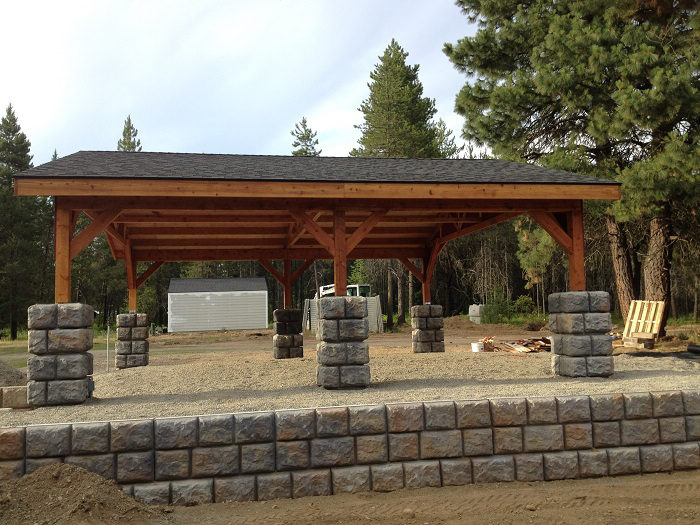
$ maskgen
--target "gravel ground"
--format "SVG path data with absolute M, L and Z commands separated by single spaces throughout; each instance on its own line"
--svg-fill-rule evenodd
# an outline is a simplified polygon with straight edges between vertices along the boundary
M 304 359 L 276 360 L 271 359 L 271 342 L 269 333 L 240 334 L 224 342 L 210 342 L 195 346 L 188 340 L 182 345 L 174 346 L 164 339 L 153 342 L 149 367 L 105 372 L 106 358 L 104 350 L 95 351 L 95 369 L 96 398 L 81 406 L 49 407 L 32 410 L 0 410 L 0 426 L 13 426 L 26 424 L 175 416 L 273 409 L 406 401 L 447 400 L 493 397 L 582 394 L 700 388 L 700 359 L 686 358 L 684 353 L 619 354 L 616 359 L 616 374 L 611 378 L 565 378 L 552 376 L 550 370 L 550 354 L 472 353 L 467 350 L 469 341 L 475 339 L 473 334 L 447 338 L 447 352 L 443 354 L 413 354 L 410 349 L 410 332 L 374 335 L 370 338 L 372 384 L 367 390 L 327 391 L 315 386 L 315 340 L 307 336 Z M 509 340 L 528 334 L 510 333 L 502 339 Z

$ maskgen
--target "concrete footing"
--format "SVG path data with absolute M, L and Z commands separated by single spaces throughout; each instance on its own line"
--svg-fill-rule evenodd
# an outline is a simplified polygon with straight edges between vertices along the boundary
M 149 330 L 148 326 L 149 322 L 147 314 L 143 313 L 129 313 L 117 315 L 117 341 L 115 344 L 115 365 L 117 369 L 145 366 L 149 364 L 149 341 L 148 343 Z
M 412 329 L 412 349 L 414 353 L 445 352 L 444 333 L 443 307 L 439 305 L 424 304 L 411 307 Z
M 302 311 L 297 309 L 276 309 L 273 313 L 275 335 L 273 337 L 273 357 L 276 359 L 299 358 L 303 358 Z

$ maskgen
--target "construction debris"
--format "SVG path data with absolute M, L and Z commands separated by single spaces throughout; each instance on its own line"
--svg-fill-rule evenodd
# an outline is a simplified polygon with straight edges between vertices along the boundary
M 496 342 L 492 336 L 487 336 L 478 341 L 483 344 L 483 352 L 497 352 L 502 351 L 514 353 L 533 353 L 546 352 L 551 350 L 551 341 L 549 337 L 542 337 L 518 340 L 507 342 Z

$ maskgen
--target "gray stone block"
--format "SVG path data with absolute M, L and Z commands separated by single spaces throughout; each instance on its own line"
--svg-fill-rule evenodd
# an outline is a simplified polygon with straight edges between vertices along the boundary
M 439 461 L 415 461 L 404 463 L 405 488 L 414 489 L 428 487 L 441 487 L 440 466 Z
M 72 425 L 71 432 L 71 450 L 72 454 L 103 454 L 110 451 L 109 428 L 109 423 L 105 422 L 99 422 L 97 423 L 76 423 Z
M 393 403 L 386 405 L 388 428 L 389 432 L 406 432 L 423 430 L 424 426 L 423 413 L 423 407 L 422 403 Z
M 292 347 L 303 347 L 303 342 L 304 338 L 303 334 L 294 334 L 292 335 L 293 343 Z
M 149 323 L 148 315 L 144 313 L 137 313 L 136 316 L 136 326 L 139 327 L 148 327 Z
M 584 314 L 576 313 L 557 313 L 555 319 L 556 323 L 552 330 L 554 333 L 569 334 L 581 334 L 585 333 Z
M 65 354 L 56 356 L 56 377 L 59 379 L 80 379 L 93 374 L 93 355 L 87 352 L 76 354 Z
M 277 470 L 284 470 L 308 468 L 310 464 L 309 442 L 305 440 L 299 441 L 281 441 L 276 443 L 276 466 Z
M 25 441 L 26 451 L 26 456 L 30 458 L 42 457 L 65 456 L 70 454 L 70 443 L 71 425 L 66 424 L 60 425 L 44 425 L 30 426 L 26 427 Z
M 213 502 L 213 479 L 200 479 L 196 480 L 188 479 L 187 480 L 175 481 L 171 482 L 171 503 L 174 505 L 184 505 L 188 506 Z
M 48 334 L 47 330 L 28 330 L 28 352 L 32 354 L 39 355 L 46 354 L 48 351 Z
M 25 472 L 25 460 L 11 460 L 9 461 L 0 461 L 0 481 L 6 481 L 19 478 L 23 476 Z
M 552 424 L 557 423 L 557 416 L 556 399 L 553 397 L 533 397 L 526 400 L 527 404 L 528 420 L 529 424 L 541 425 L 542 424 Z
M 443 317 L 443 307 L 444 306 L 440 305 L 431 304 L 430 307 L 430 317 Z
M 515 480 L 515 469 L 513 456 L 494 456 L 483 458 L 473 458 L 472 461 L 474 483 L 506 482 Z
M 234 474 L 238 472 L 239 456 L 238 447 L 233 444 L 228 446 L 206 447 L 201 447 L 193 448 L 191 452 L 191 477 L 202 477 L 225 476 Z
M 450 401 L 439 402 L 430 402 L 424 403 L 425 428 L 428 430 L 433 430 L 452 429 L 456 427 L 456 412 L 454 402 Z
M 148 482 L 154 480 L 154 456 L 152 451 L 147 452 L 134 452 L 117 454 L 117 482 L 122 483 L 127 483 Z
M 370 383 L 370 369 L 369 365 L 347 365 L 339 367 L 340 378 L 339 379 L 340 387 L 347 387 L 351 388 L 360 387 L 367 387 Z
M 422 317 L 412 317 L 411 320 L 411 326 L 413 330 L 426 330 L 427 328 L 427 322 L 428 318 Z
M 686 416 L 686 440 L 700 440 L 700 416 Z
M 625 417 L 628 419 L 638 419 L 649 418 L 653 416 L 653 410 L 651 397 L 649 393 L 630 393 L 628 394 L 623 394 L 625 409 Z
M 190 477 L 190 450 L 179 450 L 157 450 L 155 453 L 155 480 L 161 480 L 185 479 Z
M 624 418 L 624 399 L 622 394 L 601 394 L 589 396 L 590 400 L 591 413 L 593 421 L 605 421 L 620 420 Z
M 93 332 L 92 328 L 78 328 L 76 329 L 59 329 L 49 330 L 48 335 L 48 353 L 74 353 L 87 351 L 93 348 Z
M 544 454 L 544 472 L 545 480 L 574 479 L 578 477 L 578 456 L 577 452 L 553 452 Z
M 491 426 L 490 405 L 488 400 L 466 400 L 464 401 L 456 401 L 455 404 L 458 428 L 470 428 L 487 427 Z
M 579 470 L 581 478 L 587 478 L 607 476 L 608 474 L 608 457 L 605 450 L 586 450 L 578 452 L 579 462 Z
M 316 409 L 315 413 L 316 417 L 316 433 L 319 437 L 348 436 L 348 412 L 347 407 L 327 407 Z
M 675 444 L 672 445 L 674 462 L 674 468 L 679 470 L 700 468 L 700 445 L 696 442 L 689 442 L 691 443 Z
M 654 444 L 659 442 L 659 429 L 657 419 L 647 419 L 643 420 L 623 420 L 621 423 L 621 445 L 631 445 Z
M 357 436 L 356 441 L 356 455 L 358 463 L 382 463 L 388 461 L 388 455 L 387 436 L 384 434 L 377 434 L 375 435 L 365 435 Z
M 7 460 L 20 459 L 24 458 L 25 431 L 25 427 L 10 427 L 6 428 L 0 428 L 0 460 Z
M 639 450 L 637 447 L 621 447 L 617 448 L 611 448 L 607 449 L 609 468 L 609 475 L 638 474 L 641 472 L 641 466 Z
M 72 464 L 99 475 L 107 479 L 115 479 L 115 454 L 99 454 L 97 455 L 82 455 L 66 456 L 63 463 Z
M 642 471 L 646 473 L 673 471 L 673 453 L 671 445 L 656 445 L 654 446 L 648 446 L 640 447 L 640 451 Z
M 345 311 L 344 318 L 365 318 L 368 316 L 368 312 L 367 301 L 365 297 L 360 297 L 348 296 L 344 298 L 345 300 Z
M 609 293 L 604 291 L 594 291 L 588 292 L 589 298 L 590 312 L 596 312 L 605 313 L 611 311 L 611 298 Z
M 557 397 L 557 405 L 559 422 L 564 423 L 587 422 L 591 420 L 590 408 L 590 404 L 588 396 L 564 396 L 560 397 Z
M 431 342 L 435 341 L 435 330 L 412 330 L 412 342 Z
M 419 459 L 419 440 L 418 433 L 389 433 L 389 461 L 396 461 L 415 460 Z
M 323 297 L 318 301 L 319 309 L 319 319 L 340 319 L 345 317 L 345 303 L 346 305 L 345 297 L 341 296 L 337 296 L 335 297 Z
M 554 374 L 569 377 L 584 377 L 587 375 L 586 362 L 586 358 L 582 357 L 574 357 L 554 355 L 552 357 L 552 370 Z
M 389 464 L 381 465 L 372 465 L 371 467 L 372 490 L 378 492 L 388 492 L 398 490 L 404 487 L 404 481 L 403 464 Z
M 271 474 L 263 474 L 257 476 L 258 501 L 265 501 L 292 497 L 292 486 L 290 473 L 273 473 Z
M 282 347 L 274 346 L 273 349 L 273 358 L 276 359 L 289 359 L 290 357 L 290 348 L 288 347 Z
M 315 414 L 313 409 L 303 409 L 299 410 L 284 410 L 275 412 L 276 427 L 276 440 L 286 440 L 305 439 L 314 437 L 315 433 Z
M 524 450 L 527 452 L 538 452 L 563 450 L 564 444 L 563 430 L 562 425 L 539 425 L 535 426 L 525 426 L 523 432 Z
M 290 335 L 274 334 L 273 337 L 273 347 L 286 348 L 293 346 L 294 340 L 294 335 Z
M 115 452 L 135 451 L 152 449 L 154 444 L 153 429 L 153 420 L 128 420 L 126 421 L 114 421 L 110 423 L 111 431 L 111 450 Z
M 479 428 L 477 429 L 465 429 L 462 431 L 463 437 L 464 456 L 476 456 L 493 454 L 493 447 L 492 428 Z
M 335 468 L 331 469 L 332 474 L 333 494 L 346 493 L 352 493 L 365 492 L 370 490 L 370 466 L 354 466 L 352 467 Z
M 117 355 L 127 355 L 132 353 L 132 341 L 117 341 L 115 344 L 115 351 Z
M 317 339 L 327 342 L 340 342 L 339 334 L 338 321 L 334 319 L 319 319 L 318 324 Z
M 614 374 L 614 360 L 613 356 L 593 356 L 586 358 L 587 375 L 591 377 L 608 377 Z
M 241 472 L 246 473 L 271 472 L 275 470 L 275 443 L 259 443 L 257 444 L 248 444 L 240 446 L 241 466 Z
M 564 335 L 560 337 L 560 349 L 556 353 L 567 356 L 574 357 L 588 356 L 591 355 L 591 340 L 589 335 Z
M 29 330 L 53 329 L 57 327 L 57 304 L 35 304 L 28 307 L 28 326 Z
M 282 308 L 283 309 L 275 309 L 273 312 L 273 320 L 276 322 L 280 322 L 285 323 L 290 321 L 290 315 L 289 317 L 290 310 Z
M 27 458 L 25 461 L 24 474 L 30 474 L 47 465 L 63 463 L 63 457 L 56 457 L 54 458 L 41 458 L 33 459 Z
M 316 369 L 317 385 L 329 389 L 336 389 L 340 387 L 340 371 L 338 366 L 329 366 L 319 365 Z
M 132 340 L 143 341 L 147 339 L 149 335 L 149 331 L 148 327 L 135 327 L 131 329 L 131 336 Z
M 422 459 L 460 457 L 463 451 L 461 430 L 442 430 L 440 431 L 424 431 L 420 433 L 420 456 Z
M 544 477 L 543 454 L 519 454 L 514 456 L 515 461 L 516 479 L 519 481 L 543 481 Z
M 115 367 L 119 369 L 122 369 L 127 368 L 127 364 L 126 355 L 116 355 L 115 358 Z
M 426 328 L 429 330 L 442 330 L 444 325 L 444 317 L 431 317 L 426 319 Z
M 349 429 L 351 435 L 368 434 L 377 434 L 386 432 L 386 415 L 385 406 L 381 404 L 379 405 L 370 405 L 352 406 L 348 407 L 349 419 Z
M 347 355 L 347 349 L 346 345 L 350 343 L 334 343 L 322 342 L 317 345 L 317 362 L 322 365 L 329 366 L 338 366 L 346 363 Z
M 303 358 L 303 347 L 290 347 L 289 350 L 289 358 Z
M 700 390 L 687 390 L 682 392 L 683 401 L 684 405 L 684 410 L 686 415 L 700 415 Z
M 61 380 L 47 381 L 47 405 L 58 405 L 79 404 L 84 402 L 89 396 L 90 378 L 82 378 L 84 379 Z
M 191 448 L 197 445 L 197 417 L 186 417 L 182 418 L 177 418 L 155 419 L 155 448 L 160 449 Z
M 445 345 L 443 341 L 438 341 L 440 342 L 435 342 L 431 343 L 431 351 L 434 353 L 444 353 L 445 351 Z M 436 338 L 438 337 L 442 337 L 442 335 L 438 336 L 438 335 L 436 335 Z M 436 331 L 436 334 L 438 334 L 438 332 L 442 332 L 440 331 Z
M 198 442 L 200 446 L 225 445 L 233 443 L 233 432 L 234 428 L 233 415 L 209 415 L 209 416 L 199 416 L 199 427 Z
M 671 417 L 667 418 L 659 418 L 659 428 L 660 440 L 662 443 L 685 442 L 686 440 L 685 418 L 681 417 Z
M 428 342 L 417 342 L 413 341 L 412 344 L 412 349 L 413 353 L 432 353 L 432 343 Z
M 591 338 L 591 354 L 594 356 L 611 356 L 613 351 L 612 342 L 612 336 L 595 334 L 595 335 L 588 336 Z
M 27 402 L 30 406 L 35 407 L 46 406 L 47 402 L 47 383 L 44 381 L 38 381 L 30 380 L 27 384 Z M 0 397 L 0 403 L 1 401 L 1 395 Z
M 127 367 L 131 367 L 146 366 L 148 363 L 148 354 L 133 354 L 126 356 Z M 133 350 L 133 343 L 132 348 Z
M 132 340 L 131 343 L 131 354 L 147 354 L 149 351 L 149 342 L 144 340 Z
M 55 379 L 56 375 L 56 355 L 29 355 L 27 359 L 27 375 L 28 379 L 38 381 L 43 381 Z
M 425 318 L 430 317 L 431 313 L 431 305 L 427 304 L 422 305 L 415 305 L 411 307 L 410 314 L 412 318 L 416 317 L 420 317 Z
M 271 441 L 274 439 L 274 412 L 254 412 L 250 413 L 235 414 L 235 443 L 247 443 Z
M 564 425 L 565 444 L 567 449 L 587 449 L 592 448 L 593 444 L 592 433 L 592 425 L 589 423 L 575 423 Z
M 460 486 L 472 483 L 471 464 L 471 460 L 467 458 L 459 458 L 455 459 L 446 459 L 440 460 L 440 466 L 442 477 L 442 484 L 445 486 Z
M 588 292 L 582 291 L 580 292 L 564 292 L 557 294 L 558 296 L 553 303 L 550 303 L 550 309 L 553 305 L 555 311 L 564 313 L 581 312 L 589 312 L 589 297 Z M 549 309 L 551 313 L 553 310 Z
M 339 329 L 339 339 L 343 341 L 363 341 L 369 337 L 369 322 L 367 318 L 363 319 L 341 319 L 338 321 Z
M 333 438 L 318 438 L 311 440 L 311 463 L 312 467 L 326 467 L 350 465 L 354 463 L 355 455 L 354 437 L 335 437 Z
M 522 429 L 519 427 L 497 427 L 493 429 L 494 454 L 505 454 L 522 452 L 523 442 Z
M 116 318 L 118 328 L 123 327 L 128 327 L 128 328 L 136 326 L 137 317 L 136 314 L 127 313 L 123 314 L 118 314 Z
M 490 400 L 492 422 L 494 426 L 504 426 L 523 425 L 527 423 L 527 415 L 526 400 L 523 398 L 505 398 Z
M 214 478 L 214 498 L 216 503 L 223 502 L 252 501 L 256 500 L 255 489 L 255 476 L 237 476 L 228 478 Z
M 322 470 L 312 470 L 292 473 L 292 497 L 297 498 L 312 496 L 327 496 L 332 494 L 331 489 L 331 472 L 329 468 Z
M 621 445 L 621 440 L 620 423 L 617 421 L 612 421 L 608 422 L 593 422 L 593 443 L 595 448 L 614 447 Z
M 586 333 L 596 334 L 600 332 L 604 334 L 612 330 L 611 315 L 608 313 L 588 313 L 584 314 L 584 324 Z
M 133 496 L 134 498 L 147 504 L 158 505 L 166 505 L 170 503 L 170 482 L 152 482 L 154 483 L 136 484 L 133 487 Z
M 90 305 L 79 303 L 65 303 L 57 305 L 57 328 L 80 328 L 93 326 L 94 318 L 94 309 Z
M 362 342 L 347 342 L 349 343 L 344 343 L 346 352 L 346 363 L 349 365 L 360 365 L 369 363 L 369 344 Z
M 684 414 L 684 410 L 682 394 L 680 391 L 671 391 L 667 392 L 651 392 L 653 417 L 662 417 L 681 416 Z

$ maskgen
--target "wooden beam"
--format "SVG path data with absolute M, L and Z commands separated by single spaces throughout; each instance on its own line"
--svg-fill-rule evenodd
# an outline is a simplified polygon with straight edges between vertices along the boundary
M 301 221 L 309 232 L 313 234 L 317 241 L 332 255 L 334 254 L 334 240 L 316 223 L 303 211 L 294 210 L 290 210 L 290 214 Z M 344 230 L 344 222 L 343 224 L 343 232 Z
M 569 256 L 570 288 L 573 291 L 582 291 L 586 290 L 586 281 L 584 261 L 584 229 L 582 201 L 579 206 L 571 211 L 569 215 L 569 220 L 572 242 L 572 249 Z
M 380 220 L 386 216 L 388 210 L 380 210 L 373 213 L 354 231 L 346 241 L 346 250 L 349 252 L 353 250 L 358 244 L 377 224 Z
M 295 244 L 297 240 L 299 240 L 306 230 L 306 228 L 302 221 L 297 220 L 297 231 L 292 233 L 288 238 L 288 243 L 287 241 L 286 247 L 288 248 Z M 312 219 L 315 223 L 322 214 L 322 212 L 317 212 Z
M 439 254 L 444 245 L 445 244 L 436 240 L 432 245 L 428 254 L 423 260 L 424 277 L 422 283 L 422 292 L 424 305 L 431 302 L 431 283 L 435 265 Z
M 110 224 L 121 212 L 121 210 L 106 210 L 95 216 L 90 225 L 89 225 L 75 237 L 70 241 L 70 255 L 71 259 L 75 258 L 85 247 L 89 245 L 92 240 L 104 230 L 106 226 Z
M 571 237 L 561 226 L 555 217 L 549 213 L 543 212 L 530 212 L 530 216 L 558 243 L 563 247 L 567 254 L 571 255 L 573 248 L 573 242 Z
M 453 239 L 474 233 L 511 219 L 519 214 L 516 213 L 501 213 L 485 220 L 442 236 L 438 240 L 439 243 L 443 244 Z
M 283 273 L 279 272 L 270 261 L 261 258 L 257 260 L 277 281 L 284 285 L 285 283 L 285 278 Z
M 345 220 L 345 212 L 342 210 L 336 210 L 334 214 L 334 240 L 335 242 L 333 254 L 334 268 L 334 292 L 335 296 L 347 296 L 347 254 L 346 243 Z
M 292 283 L 291 260 L 286 258 L 283 262 L 284 272 L 284 293 L 283 304 L 285 309 L 291 308 L 292 304 Z
M 303 272 L 311 266 L 315 260 L 316 259 L 310 258 L 312 259 L 308 259 L 292 274 L 291 281 L 294 282 L 303 274 Z
M 70 246 L 72 221 L 71 210 L 60 205 L 60 201 L 57 201 L 55 212 L 55 303 L 67 303 L 71 302 L 71 267 Z
M 424 281 L 424 277 L 423 273 L 417 266 L 413 265 L 408 258 L 403 258 L 398 258 L 404 265 L 421 283 Z
M 128 307 L 130 312 L 137 310 L 137 287 L 136 283 L 137 275 L 137 265 L 135 260 L 134 260 L 131 248 L 131 242 L 127 240 L 124 251 L 125 257 L 125 263 L 128 292 Z
M 163 261 L 156 261 L 151 264 L 140 276 L 138 276 L 135 282 L 136 288 L 140 288 L 142 284 L 143 284 L 163 265 Z

